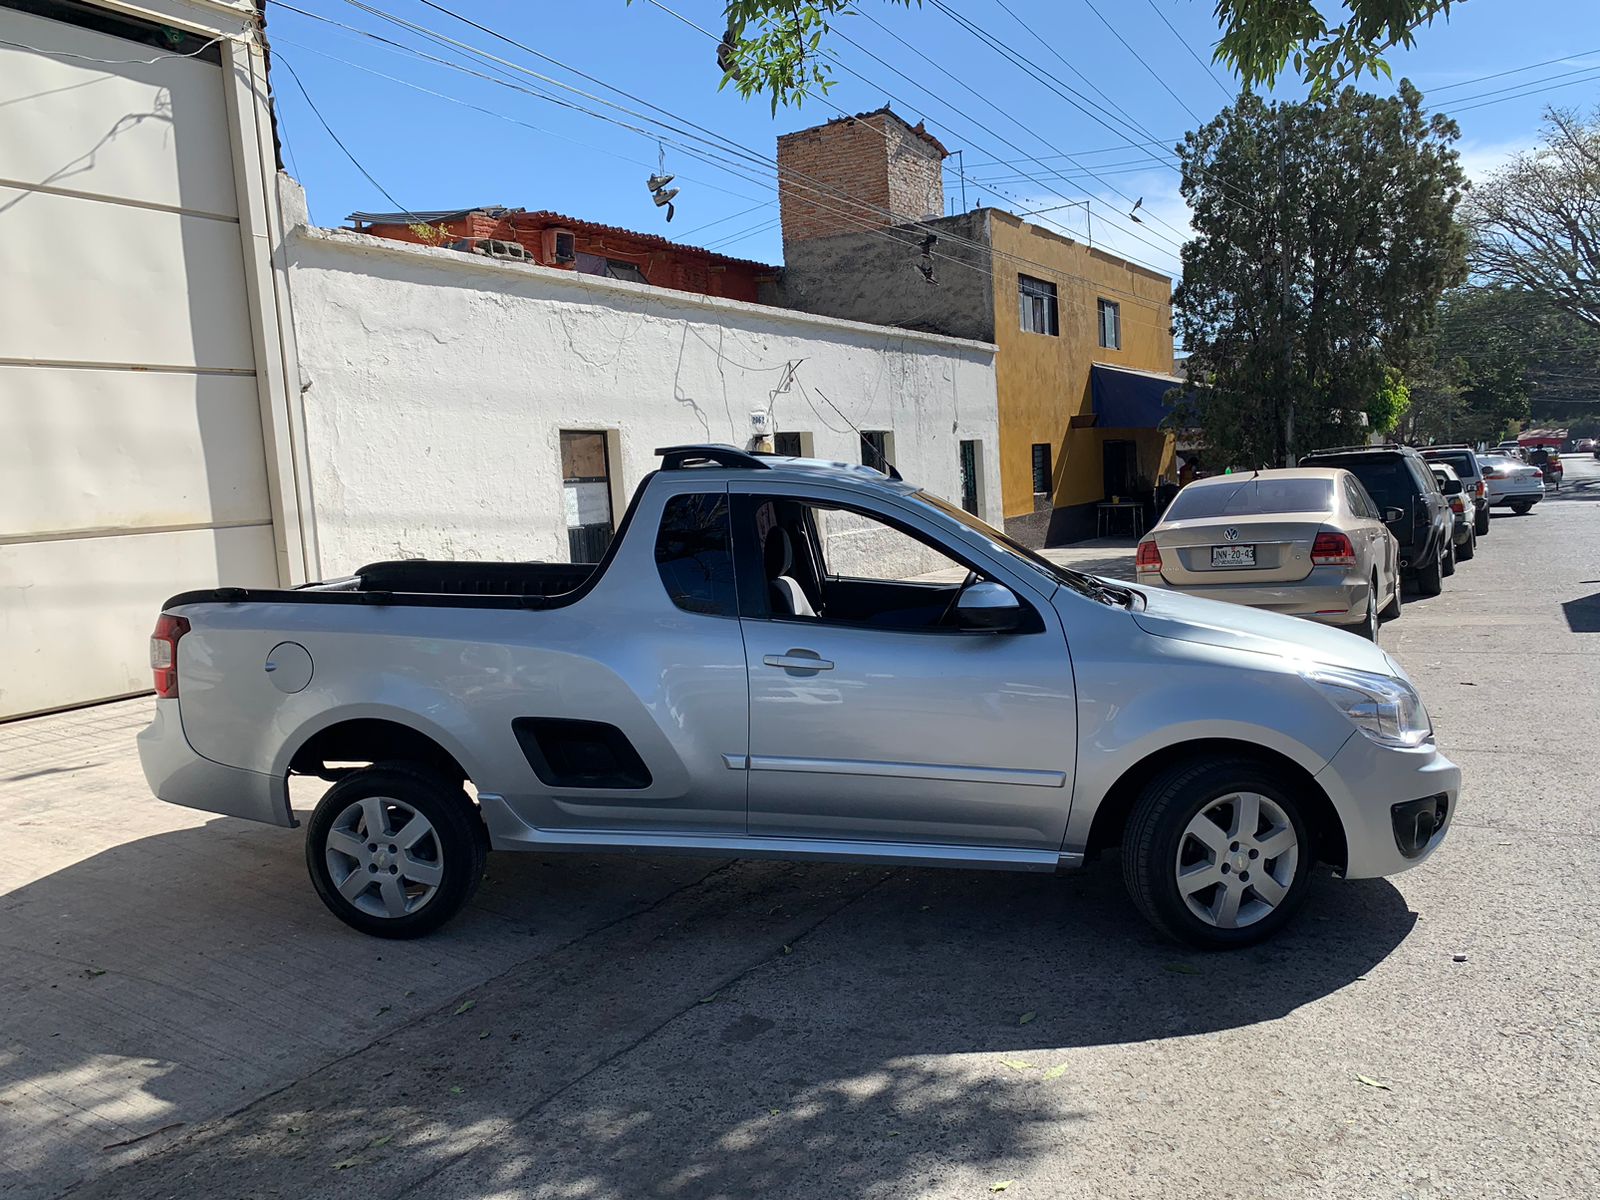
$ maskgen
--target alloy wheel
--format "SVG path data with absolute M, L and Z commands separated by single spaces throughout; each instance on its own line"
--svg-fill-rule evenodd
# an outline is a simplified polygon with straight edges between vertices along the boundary
M 398 918 L 418 911 L 434 897 L 443 878 L 443 853 L 439 835 L 427 818 L 406 803 L 392 797 L 368 796 L 350 803 L 334 820 L 325 838 L 324 857 L 329 876 L 338 893 L 353 906 L 377 918 Z
M 1179 842 L 1175 870 L 1179 894 L 1190 911 L 1206 924 L 1222 929 L 1244 928 L 1263 919 L 1284 902 L 1295 879 L 1301 852 L 1294 825 L 1282 807 L 1272 799 L 1255 792 L 1235 792 L 1212 800 L 1189 822 Z

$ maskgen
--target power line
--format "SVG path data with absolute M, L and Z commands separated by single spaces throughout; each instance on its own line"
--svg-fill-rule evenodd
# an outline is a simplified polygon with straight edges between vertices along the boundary
M 1516 92 L 1510 95 L 1498 94 L 1510 90 L 1505 88 L 1466 97 L 1470 101 L 1476 100 L 1482 102 L 1460 105 L 1448 111 L 1455 113 L 1459 113 L 1491 105 L 1560 89 L 1600 78 L 1600 68 L 1590 69 L 1581 78 L 1569 79 L 1563 83 L 1555 83 L 1548 86 L 1531 86 L 1548 82 L 1552 79 L 1559 79 L 1565 76 L 1552 76 L 1542 80 L 1529 82 L 1529 90 Z M 1483 99 L 1483 98 L 1499 95 L 1498 99 Z
M 1133 148 L 1139 149 L 1143 146 L 1103 119 L 1089 106 L 1087 97 L 957 13 L 941 0 L 930 0 L 936 7 L 1070 104 L 1121 137 Z M 1020 18 L 1004 0 L 995 1 L 1036 41 L 1107 103 L 1112 103 L 1104 90 L 1091 82 L 1031 26 Z M 1237 191 L 1223 181 L 1215 179 L 1201 167 L 1193 166 L 1196 173 L 1214 182 L 1220 192 Z M 1183 173 L 1179 164 L 1150 154 L 1150 158 L 1161 166 Z M 1148 129 L 1129 117 L 1128 123 L 1147 138 L 1153 138 Z M 1259 216 L 1253 208 L 1236 195 L 1232 200 L 1238 207 Z
M 1183 37 L 1156 5 L 1155 0 L 1146 0 L 1147 4 L 1184 48 L 1190 56 L 1213 80 L 1230 103 L 1234 100 L 1234 93 L 1216 73 L 1213 65 L 1202 60 L 1187 39 Z
M 1560 63 L 1564 64 L 1594 54 L 1600 54 L 1600 48 L 1573 54 L 1566 54 L 1559 57 L 1444 85 L 1429 90 L 1434 93 L 1450 90 L 1535 69 L 1539 67 Z
M 280 6 L 378 42 L 391 49 L 409 54 L 515 90 L 571 108 L 591 116 L 658 140 L 647 131 L 574 104 L 547 96 L 533 89 L 473 70 L 460 64 L 441 59 L 372 33 L 286 4 Z M 969 242 L 971 246 L 998 260 L 1015 262 L 1048 277 L 1080 281 L 1094 287 L 1100 292 L 1127 297 L 1132 303 L 1166 312 L 1168 305 L 1113 286 L 1108 286 L 1078 275 L 976 242 Z M 542 133 L 552 132 L 507 116 L 494 110 L 486 109 L 459 99 L 359 65 L 341 60 L 310 47 L 301 47 L 342 63 L 425 93 L 486 113 Z M 833 211 L 844 223 L 853 225 L 864 232 L 888 238 L 909 250 L 920 249 L 917 238 L 913 235 L 895 236 L 893 230 L 867 222 L 858 216 L 833 207 L 820 200 L 813 200 L 818 207 Z M 989 278 L 994 272 L 988 267 L 933 250 L 930 256 L 968 268 Z M 771 183 L 762 179 L 753 179 L 747 174 L 724 165 L 722 169 L 742 179 L 759 183 Z M 686 152 L 711 164 L 712 160 L 694 147 L 678 146 Z M 958 244 L 968 240 L 942 234 L 948 240 Z M 1131 318 L 1124 318 L 1134 324 L 1152 324 Z M 727 159 L 718 159 L 722 163 L 727 163 Z M 577 139 L 563 138 L 572 142 Z M 392 203 L 399 204 L 390 197 Z M 1151 325 L 1160 328 L 1165 326 Z
M 1189 115 L 1198 124 L 1203 123 L 1202 119 L 1150 65 L 1145 59 L 1121 34 L 1096 6 L 1092 0 L 1082 0 L 1085 5 L 1144 68 L 1160 85 Z
M 878 56 L 841 32 L 836 31 L 836 35 L 901 78 L 912 84 L 937 101 L 956 112 L 961 112 L 936 93 L 925 87 Z M 848 73 L 857 77 L 864 83 L 887 96 L 904 107 L 909 107 L 906 103 L 880 84 L 862 74 L 846 64 L 830 51 L 822 52 L 832 60 L 835 64 Z M 715 42 L 720 43 L 720 37 L 669 7 L 660 0 L 648 0 L 649 3 Z M 1036 162 L 1040 161 L 1020 147 L 1006 139 L 991 128 L 971 117 L 970 114 L 962 113 L 970 122 L 987 133 Z M 1102 219 L 1123 233 L 1161 253 L 1171 255 L 1170 251 L 1154 244 L 1111 218 L 1103 216 Z M 1024 174 L 1024 178 L 1047 190 L 1051 190 L 1049 185 L 1033 176 Z M 942 128 L 954 136 L 960 136 L 958 132 L 947 125 L 935 122 L 936 127 Z M 900 41 L 915 53 L 922 54 L 912 47 L 890 31 L 884 30 Z M 1065 233 L 1071 233 L 1058 222 L 1044 222 L 1055 226 Z M 1005 190 L 992 185 L 987 185 L 990 190 L 1009 195 Z M 1151 264 L 1138 263 L 1153 270 L 1160 270 Z M 868 14 L 867 15 L 869 20 L 883 28 L 883 26 Z M 850 114 L 833 106 L 842 115 L 849 118 Z M 1040 162 L 1040 166 L 1045 168 L 1046 172 L 1060 174 L 1057 172 L 1051 172 L 1051 169 Z M 928 61 L 938 69 L 944 70 L 930 59 Z M 876 131 L 884 138 L 888 136 L 881 130 Z M 1131 261 L 1139 262 L 1130 255 L 1126 255 Z M 1015 169 L 1019 169 L 1012 163 L 1005 163 Z M 1170 244 L 1176 249 L 1176 242 Z M 997 110 L 1008 116 L 1003 110 Z M 1014 200 L 1018 198 L 1014 196 L 1010 197 Z M 979 99 L 986 99 L 980 95 Z M 921 57 L 927 58 L 926 54 Z
M 330 137 L 362 175 L 392 204 L 399 210 L 414 221 L 414 215 L 387 190 L 355 156 L 338 136 L 309 95 L 301 78 L 291 63 L 280 55 L 279 59 L 289 72 L 309 107 Z
M 1025 125 L 1013 115 L 918 48 L 881 23 L 869 13 L 860 13 L 885 33 L 992 109 L 998 112 L 1020 128 L 1025 129 L 1058 153 L 1095 178 L 1110 191 L 1131 204 L 1135 203 L 1133 198 L 1120 191 L 1113 185 L 1095 175 L 1092 169 L 1080 164 Z M 854 46 L 897 75 L 911 83 L 926 94 L 955 111 L 961 112 L 931 89 L 920 83 L 842 33 L 837 33 L 839 38 Z M 1005 145 L 1010 147 L 1031 161 L 1035 162 L 1048 174 L 1060 174 L 1020 146 L 970 115 L 963 113 L 967 120 Z M 1168 252 L 1123 227 L 1124 232 L 1147 245 L 1164 253 Z M 1030 174 L 1028 179 L 1049 191 L 1049 186 Z M 1161 237 L 1175 247 L 1180 244 L 1151 230 L 1152 235 Z M 1181 235 L 1181 231 L 1174 229 L 1174 233 Z M 1103 199 L 1100 204 L 1105 207 Z

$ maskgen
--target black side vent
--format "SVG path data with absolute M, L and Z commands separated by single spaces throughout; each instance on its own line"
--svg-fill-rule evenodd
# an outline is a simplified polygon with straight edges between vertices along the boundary
M 524 717 L 513 720 L 513 732 L 538 778 L 547 786 L 560 788 L 643 789 L 653 782 L 649 770 L 621 729 L 607 723 L 570 719 Z

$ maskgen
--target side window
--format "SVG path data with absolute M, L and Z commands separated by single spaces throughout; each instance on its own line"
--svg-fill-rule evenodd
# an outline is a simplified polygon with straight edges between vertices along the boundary
M 1377 517 L 1376 510 L 1359 483 L 1352 477 L 1347 476 L 1344 481 L 1351 509 L 1357 516 L 1372 519 Z
M 894 527 L 867 515 L 847 510 L 812 508 L 812 517 L 820 539 L 825 574 L 832 577 L 883 582 L 923 581 L 931 575 L 940 577 L 928 582 L 960 582 L 966 572 L 965 568 L 938 549 Z
M 666 502 L 655 548 L 656 565 L 666 591 L 676 606 L 690 612 L 723 616 L 737 616 L 737 607 L 733 568 L 728 497 L 724 494 L 703 493 L 676 495 Z
M 1424 491 L 1431 491 L 1437 494 L 1443 493 L 1437 479 L 1431 470 L 1417 461 L 1408 460 L 1411 466 L 1412 472 L 1418 479 L 1419 484 Z

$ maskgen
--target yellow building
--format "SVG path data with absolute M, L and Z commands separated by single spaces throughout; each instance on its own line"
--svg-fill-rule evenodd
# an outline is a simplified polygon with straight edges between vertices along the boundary
M 1175 472 L 1173 437 L 1156 427 L 1168 411 L 1162 399 L 1174 386 L 1170 278 L 992 207 L 942 217 L 941 143 L 884 108 L 781 137 L 778 156 L 785 237 L 785 268 L 771 300 L 808 311 L 995 342 L 1001 486 L 1007 531 L 1032 544 L 1054 544 L 1130 528 L 1136 510 L 1103 508 L 1114 499 L 1143 504 L 1137 515 L 1149 521 L 1155 483 Z

